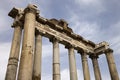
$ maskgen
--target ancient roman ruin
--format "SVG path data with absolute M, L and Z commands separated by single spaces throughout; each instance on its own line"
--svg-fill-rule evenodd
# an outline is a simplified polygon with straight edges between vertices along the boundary
M 90 80 L 90 76 L 88 63 L 87 59 L 88 59 L 87 55 L 92 61 L 94 70 L 95 80 L 102 80 L 101 77 L 98 60 L 99 55 L 105 54 L 107 61 L 111 78 L 111 80 L 119 80 L 119 78 L 114 59 L 113 54 L 113 50 L 110 48 L 108 43 L 104 41 L 98 44 L 96 44 L 93 42 L 89 40 L 84 39 L 83 37 L 74 33 L 71 28 L 68 27 L 68 23 L 65 20 L 61 19 L 60 20 L 54 19 L 48 19 L 44 18 L 39 15 L 39 11 L 35 5 L 29 4 L 25 9 L 17 8 L 14 7 L 9 13 L 9 16 L 13 18 L 14 20 L 12 27 L 13 29 L 14 27 L 14 32 L 11 49 L 9 58 L 8 63 L 5 80 L 41 80 L 41 72 L 42 46 L 42 37 L 46 37 L 49 38 L 50 42 L 52 42 L 53 46 L 53 80 L 61 80 L 60 67 L 60 62 L 59 43 L 64 45 L 68 50 L 69 61 L 70 79 L 71 80 L 80 80 L 77 76 L 77 71 L 75 55 L 74 50 L 77 50 L 78 52 L 81 56 L 83 70 L 84 80 Z M 21 39 L 23 39 L 22 42 L 22 48 L 20 52 L 20 49 Z M 21 38 L 22 34 L 23 32 L 23 38 Z M 20 63 L 19 60 L 19 56 L 20 58 Z M 20 57 L 20 53 L 21 51 L 21 55 Z

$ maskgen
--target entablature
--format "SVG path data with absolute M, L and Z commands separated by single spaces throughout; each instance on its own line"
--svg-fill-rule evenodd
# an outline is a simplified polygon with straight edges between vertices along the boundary
M 63 32 L 58 31 L 52 28 L 50 28 L 52 27 L 46 24 L 42 24 L 36 21 L 36 27 L 35 25 L 36 29 L 41 33 L 39 34 L 43 34 L 44 36 L 49 38 L 50 39 L 54 37 L 60 40 L 59 41 L 59 42 L 64 45 L 66 46 L 69 45 L 75 46 L 73 47 L 77 50 L 81 50 L 82 49 L 88 51 L 88 53 L 91 52 L 89 53 L 93 53 L 94 49 L 94 47 L 92 46 L 90 46 L 86 44 L 85 45 L 81 39 L 81 41 L 73 38 L 69 36 Z
M 94 51 L 97 55 L 99 55 L 105 53 L 106 50 L 110 48 L 108 42 L 102 41 L 104 42 L 102 42 L 98 44 L 96 44 Z
M 58 20 L 53 18 L 54 19 L 48 19 L 44 18 L 37 14 L 39 13 L 37 12 L 36 18 L 35 29 L 36 27 L 35 31 L 36 29 L 37 33 L 43 34 L 42 35 L 49 38 L 50 39 L 54 37 L 58 39 L 60 42 L 61 43 L 66 46 L 72 45 L 72 47 L 73 45 L 75 49 L 79 51 L 77 52 L 83 52 L 79 50 L 83 50 L 88 54 L 92 54 L 94 53 L 98 55 L 103 54 L 101 53 L 105 52 L 105 50 L 109 48 L 109 44 L 108 43 L 104 41 L 98 44 L 96 44 L 93 42 L 89 40 L 87 40 L 81 36 L 77 34 L 74 33 L 73 30 L 69 27 L 67 22 L 63 19 Z M 22 24 L 24 24 L 24 21 L 25 9 L 19 8 L 13 8 L 9 13 L 8 15 L 16 20 L 15 21 L 14 25 L 15 24 L 16 24 L 18 23 L 15 23 L 19 21 Z M 35 6 L 33 4 L 33 8 L 37 6 Z M 30 7 L 32 6 L 32 5 L 27 6 Z M 34 9 L 37 11 L 39 11 L 39 10 Z M 26 9 L 28 9 L 27 7 Z M 17 19 L 16 17 L 17 15 Z

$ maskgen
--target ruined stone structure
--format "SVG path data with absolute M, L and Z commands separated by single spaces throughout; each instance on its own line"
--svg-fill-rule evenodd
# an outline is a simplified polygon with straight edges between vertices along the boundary
M 41 67 L 42 43 L 42 36 L 49 38 L 49 39 L 53 44 L 53 80 L 61 80 L 60 75 L 60 62 L 59 43 L 63 44 L 68 50 L 69 60 L 70 80 L 78 80 L 77 76 L 77 72 L 75 55 L 74 50 L 77 50 L 80 55 L 81 55 L 82 63 L 83 70 L 84 80 L 90 80 L 89 66 L 88 65 L 87 57 L 88 55 L 90 59 L 91 58 L 93 65 L 95 77 L 96 80 L 102 80 L 101 77 L 98 60 L 99 55 L 105 54 L 107 60 L 110 73 L 111 77 L 111 80 L 119 80 L 119 78 L 115 63 L 113 56 L 113 50 L 110 48 L 108 43 L 106 42 L 102 42 L 98 44 L 96 44 L 93 42 L 85 39 L 79 35 L 75 34 L 72 30 L 72 29 L 68 27 L 68 23 L 64 20 L 63 19 L 59 20 L 53 19 L 46 19 L 40 16 L 39 15 L 39 10 L 37 10 L 37 6 L 29 4 L 25 9 L 15 8 L 12 9 L 9 14 L 10 17 L 14 18 L 14 22 L 12 26 L 13 29 L 14 27 L 14 32 L 11 49 L 10 54 L 10 56 L 8 62 L 7 70 L 5 80 L 16 80 L 14 79 L 21 80 L 41 80 Z M 20 50 L 20 48 L 21 36 L 23 32 L 22 48 L 21 51 Z M 20 62 L 18 67 L 18 65 L 19 57 L 20 57 Z M 21 58 L 20 56 L 20 52 L 21 52 Z M 23 30 L 24 32 L 21 31 Z

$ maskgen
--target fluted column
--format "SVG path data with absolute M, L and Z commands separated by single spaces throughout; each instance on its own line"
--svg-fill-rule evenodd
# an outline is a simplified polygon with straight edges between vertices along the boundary
M 60 60 L 59 47 L 59 43 L 57 39 L 54 39 L 52 40 L 53 44 L 53 80 L 60 80 Z
M 36 13 L 37 9 L 36 11 L 36 6 L 32 5 L 28 5 L 28 7 L 24 10 L 25 14 L 24 29 L 23 41 L 22 48 L 21 56 L 20 60 L 20 64 L 18 76 L 18 80 L 32 80 L 33 63 L 34 46 L 35 31 L 35 25 L 36 17 Z
M 35 41 L 35 48 L 34 59 L 33 72 L 33 79 L 31 80 L 41 80 L 41 69 L 42 55 L 42 36 L 40 34 L 36 34 Z
M 84 80 L 90 80 L 90 76 L 89 69 L 88 65 L 87 54 L 83 52 L 84 53 L 81 53 L 82 64 L 83 70 Z
M 74 48 L 73 47 L 69 47 L 68 49 L 69 53 L 69 63 L 70 75 L 70 80 L 78 80 L 77 74 L 76 61 L 75 57 Z
M 101 77 L 99 66 L 97 58 L 98 58 L 98 56 L 94 54 L 91 54 L 90 57 L 92 61 L 94 70 L 95 80 L 102 80 Z
M 111 77 L 111 80 L 119 80 L 118 72 L 117 71 L 114 59 L 113 54 L 113 50 L 111 49 L 107 49 L 105 52 L 105 53 L 107 60 L 110 73 Z
M 11 47 L 10 54 L 9 58 L 8 63 L 6 74 L 5 80 L 16 80 L 17 66 L 18 68 L 19 55 L 20 51 L 19 53 L 20 49 L 20 44 L 21 40 L 22 30 L 21 26 L 19 24 L 15 26 L 14 27 L 14 33 Z

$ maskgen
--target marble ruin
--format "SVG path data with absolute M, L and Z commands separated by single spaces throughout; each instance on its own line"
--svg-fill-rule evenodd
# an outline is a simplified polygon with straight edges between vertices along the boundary
M 50 42 L 52 42 L 53 46 L 53 80 L 61 80 L 60 73 L 60 62 L 59 43 L 63 44 L 68 50 L 69 60 L 70 80 L 78 80 L 77 73 L 76 62 L 74 50 L 77 50 L 78 52 L 81 56 L 83 70 L 84 80 L 90 80 L 89 65 L 88 67 L 87 55 L 92 60 L 95 78 L 95 80 L 102 80 L 101 77 L 98 60 L 99 55 L 105 54 L 110 72 L 111 80 L 119 80 L 119 78 L 114 59 L 113 54 L 113 50 L 110 48 L 108 43 L 106 42 L 102 42 L 98 44 L 96 44 L 93 42 L 89 40 L 84 39 L 83 37 L 74 33 L 71 28 L 68 27 L 68 23 L 65 20 L 61 19 L 60 20 L 54 19 L 48 19 L 44 18 L 39 15 L 39 10 L 38 10 L 36 5 L 29 4 L 25 9 L 17 8 L 14 7 L 9 13 L 8 15 L 14 19 L 14 21 L 12 27 L 13 29 L 14 27 L 14 33 L 12 43 L 9 60 L 8 59 L 8 63 L 5 80 L 41 80 L 41 66 L 42 44 L 42 38 L 43 36 L 49 38 Z M 20 52 L 20 50 L 21 38 L 23 32 L 22 48 Z M 20 58 L 20 64 L 19 61 L 19 56 Z M 20 53 L 21 51 L 21 55 L 20 57 Z

